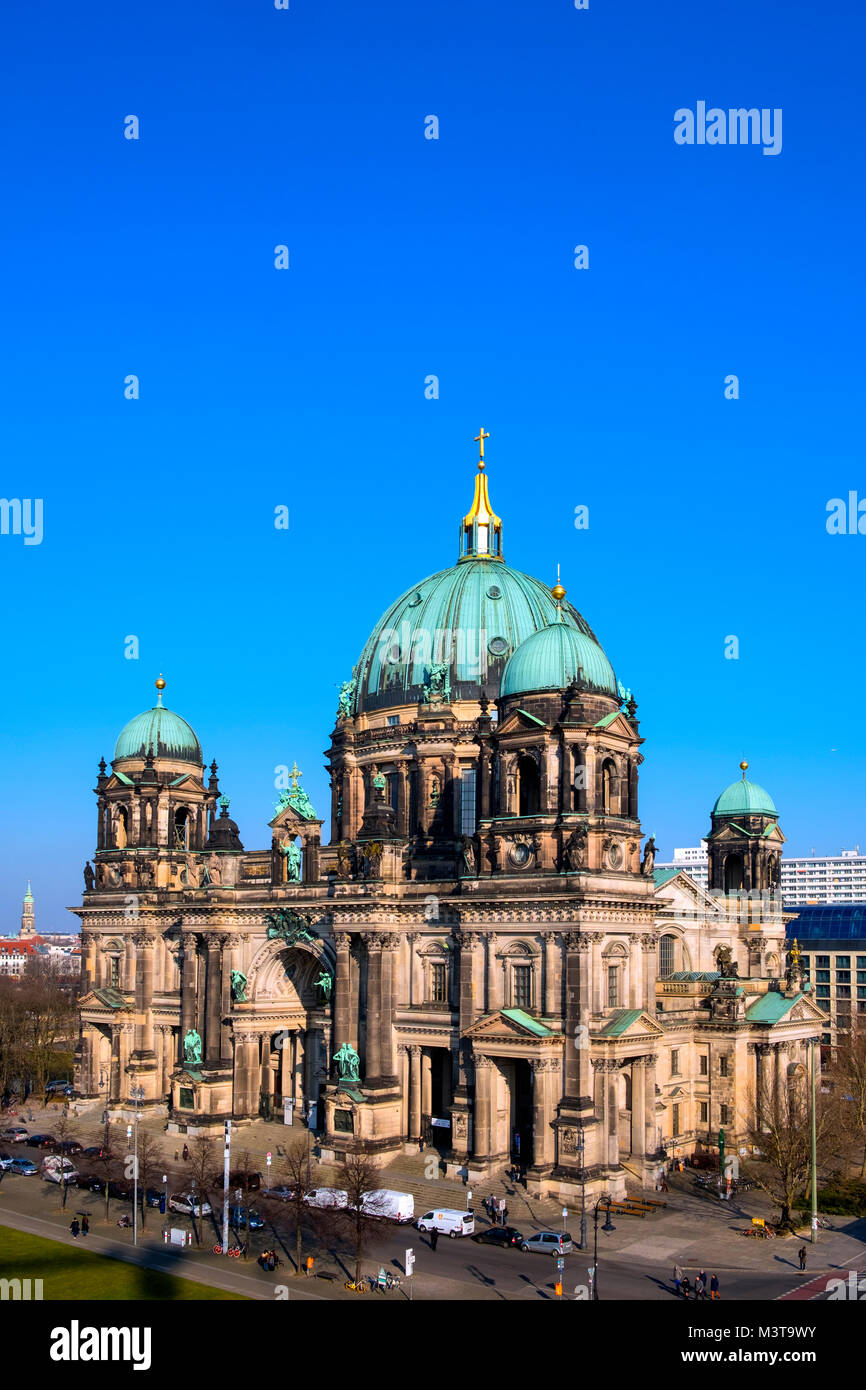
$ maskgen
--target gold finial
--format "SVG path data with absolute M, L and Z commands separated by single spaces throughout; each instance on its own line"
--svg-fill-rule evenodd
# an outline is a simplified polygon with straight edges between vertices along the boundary
M 749 765 L 747 761 L 742 760 L 739 765 L 743 775 L 743 780 L 745 780 L 745 775 Z
M 485 432 L 482 426 L 479 435 L 474 437 L 474 441 L 479 443 L 480 448 L 479 467 L 479 471 L 483 471 L 485 466 L 484 459 L 484 444 L 485 440 L 491 437 L 489 432 Z
M 161 672 L 159 676 L 155 682 L 155 686 L 158 692 L 158 705 L 162 706 L 162 693 L 166 686 L 166 682 Z
M 290 772 L 292 779 L 292 791 L 296 790 L 298 785 L 298 778 L 303 775 L 301 770 L 298 769 L 296 759 Z
M 566 595 L 566 591 L 564 587 L 561 583 L 560 574 L 560 566 L 558 563 L 557 568 L 557 580 L 551 591 L 553 597 L 558 605 Z

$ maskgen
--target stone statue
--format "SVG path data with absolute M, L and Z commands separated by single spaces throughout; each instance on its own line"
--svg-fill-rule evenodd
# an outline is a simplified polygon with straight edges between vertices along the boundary
M 190 1029 L 186 1033 L 183 1040 L 183 1059 L 185 1064 L 194 1065 L 200 1065 L 202 1061 L 202 1041 L 198 1032 L 194 1029 Z
M 585 859 L 587 832 L 586 827 L 582 824 L 575 827 L 564 847 L 563 854 L 566 870 L 574 872 L 583 868 Z
M 86 891 L 92 891 L 94 887 L 95 875 L 90 861 L 87 861 L 84 868 L 84 873 L 85 887 Z
M 355 1049 L 349 1043 L 344 1043 L 332 1059 L 337 1063 L 340 1080 L 360 1080 L 359 1073 L 360 1058 Z
M 241 972 L 237 970 L 231 970 L 231 995 L 234 1002 L 247 1002 L 246 995 L 246 991 L 247 977 Z
M 654 869 L 654 862 L 656 854 L 656 845 L 654 836 L 650 836 L 645 845 L 642 866 L 642 873 L 646 876 L 652 876 Z
M 362 853 L 363 858 L 362 862 L 364 878 L 377 877 L 384 847 L 381 841 L 371 841 L 363 846 Z
M 731 947 L 723 944 L 718 947 L 715 954 L 717 965 L 720 975 L 724 978 L 731 978 L 733 974 L 732 953 Z
M 292 841 L 282 841 L 279 845 L 280 854 L 284 856 L 286 863 L 286 880 L 299 883 L 301 874 L 301 849 Z
M 333 977 L 329 972 L 323 969 L 313 984 L 322 991 L 326 1004 L 330 1001 L 333 984 Z
M 292 909 L 280 909 L 274 913 L 266 914 L 265 920 L 268 924 L 266 934 L 267 940 L 280 939 L 285 941 L 287 945 L 293 945 L 301 941 L 315 943 L 316 937 L 307 930 L 309 924 L 308 919 Z
M 462 836 L 461 864 L 460 873 L 465 876 L 476 877 L 478 872 L 477 857 L 477 849 L 474 837 L 470 836 Z
M 352 877 L 354 870 L 354 851 L 352 843 L 346 839 L 340 842 L 337 851 L 337 873 L 342 878 L 348 878 Z
M 429 669 L 429 675 L 424 687 L 424 698 L 427 703 L 437 703 L 449 701 L 451 696 L 450 679 L 450 665 L 447 661 L 438 663 L 433 663 Z
M 355 697 L 357 686 L 357 678 L 353 675 L 351 679 L 342 683 L 339 694 L 338 711 L 338 717 L 351 717 L 354 711 Z

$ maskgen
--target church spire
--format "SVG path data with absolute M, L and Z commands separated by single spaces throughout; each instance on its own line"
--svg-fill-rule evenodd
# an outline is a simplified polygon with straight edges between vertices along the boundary
M 475 440 L 479 445 L 478 470 L 475 479 L 475 490 L 472 506 L 461 522 L 460 533 L 460 559 L 502 559 L 502 521 L 493 511 L 489 499 L 487 477 L 485 473 L 484 444 L 491 435 L 482 428 Z
M 20 935 L 23 937 L 29 937 L 35 934 L 35 922 L 34 901 L 31 889 L 31 883 L 28 879 L 27 886 L 27 890 L 22 904 L 21 927 Z

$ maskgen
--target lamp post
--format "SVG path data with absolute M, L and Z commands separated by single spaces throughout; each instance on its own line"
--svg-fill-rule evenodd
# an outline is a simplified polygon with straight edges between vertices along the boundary
M 133 1165 L 134 1197 L 133 1222 L 133 1243 L 137 1246 L 138 1222 L 138 1157 L 137 1144 L 138 1134 L 139 1104 L 144 1099 L 145 1093 L 143 1087 L 139 1085 L 133 1085 L 129 1091 L 134 1103 L 134 1142 Z
M 816 1142 L 816 1056 L 818 1044 L 818 1037 L 811 1039 L 811 1243 L 817 1243 L 818 1237 L 817 1210 L 817 1165 Z
M 578 1247 L 581 1251 L 585 1251 L 587 1247 L 586 1212 L 586 1182 L 585 1159 L 585 1134 L 582 1125 L 577 1132 L 577 1145 L 580 1164 L 581 1201 L 580 1236 Z
M 594 1209 L 594 1250 L 593 1273 L 593 1301 L 598 1301 L 598 1244 L 597 1240 L 598 1234 L 598 1225 L 599 1207 L 605 1207 L 606 1217 L 602 1230 L 606 1233 L 611 1233 L 616 1229 L 610 1218 L 610 1208 L 612 1200 L 610 1194 L 605 1194 L 596 1201 Z

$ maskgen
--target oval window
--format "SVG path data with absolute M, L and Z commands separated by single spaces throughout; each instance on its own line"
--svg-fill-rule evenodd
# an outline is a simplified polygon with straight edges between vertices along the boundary
M 509 651 L 509 644 L 503 637 L 497 636 L 491 639 L 488 644 L 488 650 L 491 655 L 498 657 L 503 655 Z

